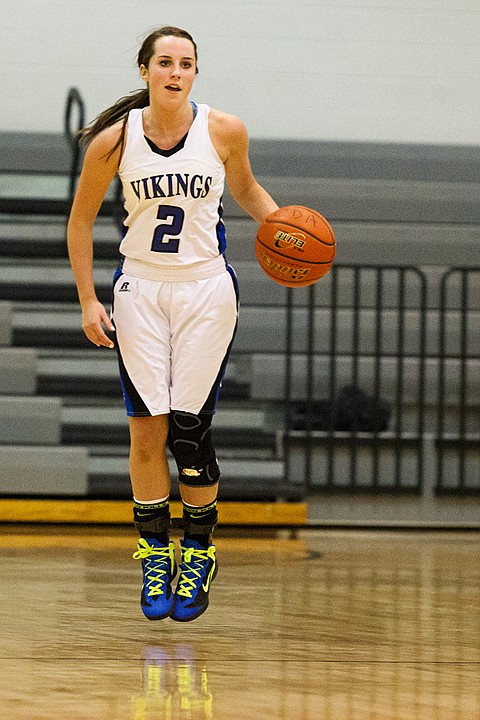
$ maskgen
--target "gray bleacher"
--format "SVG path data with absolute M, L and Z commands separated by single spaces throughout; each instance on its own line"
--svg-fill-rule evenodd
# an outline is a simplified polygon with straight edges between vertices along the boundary
M 11 302 L 0 302 L 0 347 L 10 345 L 12 338 L 12 316 L 13 306 Z
M 23 444 L 19 443 L 14 445 L 0 445 L 0 485 L 3 496 L 62 497 L 85 497 L 88 493 L 89 458 L 87 449 L 82 447 L 42 446 Z
M 96 497 L 128 497 L 127 425 L 120 396 L 113 352 L 91 349 L 81 332 L 78 303 L 64 243 L 65 218 L 56 214 L 64 199 L 65 180 L 69 159 L 64 140 L 57 135 L 0 135 L 1 158 L 0 214 L 0 371 L 0 410 L 6 419 L 18 413 L 0 440 L 2 451 L 19 453 L 23 444 L 30 460 L 35 449 L 64 453 L 64 472 L 70 474 L 71 452 L 79 452 L 76 490 L 70 478 L 62 490 L 54 482 L 61 459 L 52 453 L 52 487 L 41 486 L 39 494 L 75 494 Z M 480 267 L 479 148 L 341 143 L 288 142 L 251 140 L 251 156 L 255 174 L 281 205 L 298 203 L 319 209 L 332 223 L 338 240 L 338 265 L 397 265 L 419 267 L 427 278 L 428 331 L 427 340 L 427 403 L 434 405 L 438 362 L 434 356 L 438 337 L 439 280 L 449 266 Z M 284 488 L 282 442 L 286 324 L 286 290 L 272 283 L 261 271 L 254 258 L 255 225 L 226 193 L 225 204 L 229 257 L 239 276 L 242 305 L 238 333 L 214 427 L 224 476 L 222 492 L 226 498 L 298 498 L 303 495 L 301 472 L 296 487 Z M 108 304 L 119 235 L 108 215 L 99 217 L 95 229 L 96 253 L 95 276 L 100 298 Z M 302 399 L 305 385 L 305 335 L 308 288 L 294 293 L 295 399 Z M 318 293 L 315 329 L 315 374 L 320 395 L 325 366 L 327 317 L 321 299 L 328 297 L 330 278 L 326 276 Z M 351 298 L 347 288 L 340 289 L 338 322 L 347 334 L 352 324 Z M 469 297 L 476 321 L 472 326 L 469 343 L 479 345 L 480 309 L 478 284 Z M 361 315 L 364 356 L 373 342 L 373 313 L 366 308 Z M 450 310 L 448 344 L 455 346 L 459 307 L 456 299 Z M 36 444 L 32 412 L 45 426 L 46 438 L 43 449 Z M 415 326 L 417 299 L 413 293 L 408 296 L 407 329 Z M 447 370 L 447 393 L 459 382 L 454 361 Z M 395 370 L 393 357 L 383 359 L 382 374 L 386 380 Z M 26 492 L 24 481 L 15 486 L 7 480 L 4 493 Z M 480 367 L 472 363 L 475 387 L 480 389 Z M 338 370 L 348 379 L 348 359 L 341 359 Z M 406 333 L 406 349 L 414 349 L 415 336 Z M 407 386 L 408 402 L 415 403 L 415 391 Z M 360 367 L 368 367 L 368 357 L 362 357 Z
M 37 354 L 35 350 L 31 348 L 2 347 L 0 350 L 0 394 L 23 395 L 33 395 L 36 391 L 36 380 Z

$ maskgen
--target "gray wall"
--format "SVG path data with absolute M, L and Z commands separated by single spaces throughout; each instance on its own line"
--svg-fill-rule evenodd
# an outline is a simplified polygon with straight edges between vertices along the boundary
M 0 4 L 2 39 L 0 46 L 2 112 L 0 116 L 0 131 L 59 132 L 62 128 L 63 108 L 68 87 L 76 85 L 85 97 L 89 119 L 114 100 L 140 86 L 135 63 L 139 42 L 148 31 L 165 23 L 187 28 L 199 43 L 200 71 L 192 97 L 243 117 L 252 137 L 379 142 L 474 144 L 479 143 L 480 94 L 477 87 L 480 68 L 480 8 L 478 0 L 297 0 L 178 0 L 174 3 L 158 0 L 6 0 Z

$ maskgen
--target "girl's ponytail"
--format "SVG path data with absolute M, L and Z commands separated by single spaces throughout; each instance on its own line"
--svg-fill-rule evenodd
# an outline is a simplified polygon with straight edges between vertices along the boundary
M 109 158 L 121 144 L 123 147 L 125 136 L 125 129 L 129 111 L 135 108 L 143 108 L 149 105 L 149 93 L 147 87 L 130 95 L 121 98 L 112 106 L 102 111 L 93 122 L 92 124 L 80 130 L 78 134 L 81 144 L 85 146 L 97 135 L 106 128 L 110 127 L 123 119 L 123 127 L 119 138 L 116 144 L 109 152 L 107 157 Z

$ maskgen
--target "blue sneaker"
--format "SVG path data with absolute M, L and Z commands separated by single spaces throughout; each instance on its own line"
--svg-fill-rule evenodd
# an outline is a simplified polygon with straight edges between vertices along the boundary
M 175 593 L 175 603 L 171 619 L 182 622 L 194 620 L 208 608 L 210 586 L 217 573 L 217 563 L 215 555 L 215 545 L 210 545 L 207 550 L 200 544 L 193 540 L 181 540 L 181 551 L 182 555 L 180 567 L 180 574 Z
M 174 554 L 174 544 L 172 540 L 166 545 L 153 538 L 140 538 L 138 545 L 138 551 L 133 554 L 133 559 L 142 559 L 143 577 L 143 583 L 141 599 L 141 607 L 144 614 L 149 620 L 159 620 L 170 616 L 174 606 L 174 596 L 171 589 L 171 582 L 176 573 L 176 566 Z

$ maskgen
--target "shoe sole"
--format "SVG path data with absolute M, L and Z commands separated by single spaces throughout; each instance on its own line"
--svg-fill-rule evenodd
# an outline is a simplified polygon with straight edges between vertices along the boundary
M 143 613 L 145 618 L 150 621 L 152 621 L 152 622 L 161 620 L 171 617 L 171 611 L 166 614 L 159 616 L 157 616 L 153 617 L 145 615 L 145 613 Z
M 209 603 L 207 602 L 206 606 L 203 608 L 197 613 L 189 617 L 175 617 L 173 613 L 169 617 L 176 622 L 189 622 L 194 620 L 201 616 L 208 609 Z

